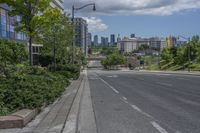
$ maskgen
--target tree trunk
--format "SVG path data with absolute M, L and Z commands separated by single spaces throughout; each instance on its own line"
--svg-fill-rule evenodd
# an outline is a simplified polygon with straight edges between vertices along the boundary
M 32 66 L 33 64 L 32 50 L 32 36 L 30 36 L 29 39 L 29 65 Z

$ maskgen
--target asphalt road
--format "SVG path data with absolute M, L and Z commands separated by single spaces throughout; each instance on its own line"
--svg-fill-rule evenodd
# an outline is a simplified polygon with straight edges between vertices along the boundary
M 200 76 L 168 74 L 156 73 L 137 72 L 131 71 L 111 71 L 113 72 L 94 69 L 89 69 L 88 74 L 94 111 L 96 119 L 97 129 L 99 133 L 200 133 Z

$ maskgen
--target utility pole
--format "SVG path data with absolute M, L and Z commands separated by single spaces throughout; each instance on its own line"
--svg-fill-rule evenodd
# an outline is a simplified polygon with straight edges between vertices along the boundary
M 189 61 L 188 68 L 188 72 L 192 71 L 190 70 L 191 60 L 191 52 L 190 41 L 190 37 L 188 40 L 188 57 Z
M 74 64 L 74 60 L 75 54 L 74 56 L 75 52 L 74 54 L 75 40 L 75 30 L 74 17 L 74 12 L 82 9 L 89 6 L 93 6 L 93 11 L 96 11 L 96 8 L 95 3 L 89 3 L 91 4 L 87 4 L 81 7 L 77 8 L 75 8 L 73 4 L 72 9 L 72 21 L 73 35 L 72 48 L 72 64 Z

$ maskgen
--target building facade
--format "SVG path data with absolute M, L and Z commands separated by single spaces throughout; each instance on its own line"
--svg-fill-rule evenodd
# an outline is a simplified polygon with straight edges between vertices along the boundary
M 87 54 L 88 44 L 87 45 L 88 35 L 88 26 L 86 20 L 85 20 L 81 18 L 74 18 L 74 23 L 75 39 L 75 46 L 80 48 L 83 53 L 86 54 Z
M 117 46 L 119 50 L 123 53 L 129 53 L 134 51 L 138 49 L 137 39 L 133 38 L 126 38 L 125 36 L 125 38 L 118 42 Z
M 63 14 L 64 12 L 64 4 L 63 6 L 64 0 L 53 0 L 50 4 L 50 6 L 54 8 L 58 8 Z
M 131 38 L 135 38 L 136 37 L 135 34 L 131 34 L 130 36 Z
M 167 46 L 169 48 L 176 45 L 177 41 L 177 38 L 173 36 L 170 36 L 166 38 Z
M 88 38 L 87 42 L 88 46 L 91 46 L 92 44 L 92 34 L 90 33 L 88 33 L 88 37 L 86 38 Z
M 119 50 L 123 53 L 128 53 L 138 50 L 138 48 L 142 45 L 147 45 L 151 48 L 150 49 L 157 51 L 160 51 L 158 52 L 162 51 L 163 48 L 166 47 L 166 43 L 165 39 L 161 38 L 129 38 L 125 37 L 125 38 L 118 42 L 118 46 L 117 46 Z
M 99 45 L 98 40 L 98 35 L 95 35 L 94 38 L 94 45 L 97 46 Z
M 14 28 L 15 28 L 14 26 L 16 22 L 21 20 L 21 17 L 17 16 L 11 17 L 8 15 L 8 13 L 10 9 L 7 5 L 3 4 L 0 4 L 0 38 L 5 39 L 6 39 L 25 42 L 26 40 L 26 35 L 21 32 L 15 32 Z
M 104 47 L 108 47 L 109 45 L 109 41 L 108 37 L 101 37 L 101 46 Z
M 110 45 L 113 46 L 114 46 L 116 42 L 115 39 L 115 35 L 113 34 L 111 34 L 110 39 Z

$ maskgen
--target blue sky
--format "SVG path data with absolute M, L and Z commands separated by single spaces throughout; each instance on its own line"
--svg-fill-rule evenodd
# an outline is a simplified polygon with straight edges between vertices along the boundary
M 170 35 L 174 35 L 176 36 L 181 35 L 187 37 L 194 35 L 200 35 L 200 0 L 95 0 L 97 10 L 94 14 L 89 7 L 76 13 L 76 16 L 80 16 L 87 20 L 89 25 L 89 29 L 93 34 L 97 34 L 100 36 L 110 36 L 110 34 L 120 34 L 122 38 L 124 36 L 128 36 L 132 33 L 136 34 L 136 36 L 143 37 L 155 37 L 153 36 L 161 37 L 165 37 Z M 91 0 L 65 0 L 65 7 L 66 11 L 70 13 L 70 9 L 72 5 L 79 7 L 82 5 L 93 2 L 95 2 Z
M 102 32 L 94 32 L 94 34 L 98 34 L 103 36 L 107 36 L 112 33 L 117 34 L 121 34 L 121 36 L 127 36 L 131 34 L 132 33 L 136 34 L 136 36 L 149 37 L 156 36 L 161 37 L 165 37 L 171 35 L 182 35 L 188 37 L 196 34 L 200 35 L 200 10 L 196 10 L 196 11 L 187 12 L 183 13 L 178 13 L 168 16 L 157 16 L 145 15 L 125 16 L 100 16 L 100 17 L 107 26 L 108 24 L 108 29 Z

